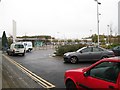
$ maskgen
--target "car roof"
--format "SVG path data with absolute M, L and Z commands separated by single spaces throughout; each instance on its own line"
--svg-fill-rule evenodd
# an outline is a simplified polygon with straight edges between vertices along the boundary
M 105 50 L 107 49 L 97 46 L 87 46 L 83 47 L 77 50 L 79 51 L 83 49 L 91 47 L 91 48 L 95 47 L 96 48 L 101 48 L 101 49 Z
M 21 42 L 15 42 L 12 44 L 24 44 Z
M 91 47 L 102 48 L 100 46 L 84 46 L 87 47 Z
M 120 56 L 117 57 L 106 58 L 102 60 L 104 61 L 112 61 L 115 62 L 113 61 L 117 62 L 115 61 L 120 62 Z
M 104 50 L 106 50 L 106 49 L 99 46 L 86 46 L 85 48 L 91 47 L 94 48 L 100 48 Z

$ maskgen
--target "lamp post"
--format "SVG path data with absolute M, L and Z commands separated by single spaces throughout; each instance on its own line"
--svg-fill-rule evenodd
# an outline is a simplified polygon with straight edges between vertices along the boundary
M 107 25 L 108 29 L 108 45 L 109 43 L 109 25 Z
M 99 37 L 99 17 L 100 13 L 99 15 L 99 9 L 98 5 L 102 4 L 99 2 L 97 1 L 99 0 L 95 0 L 97 3 L 97 24 L 98 36 L 98 47 L 99 45 L 99 40 L 100 42 Z

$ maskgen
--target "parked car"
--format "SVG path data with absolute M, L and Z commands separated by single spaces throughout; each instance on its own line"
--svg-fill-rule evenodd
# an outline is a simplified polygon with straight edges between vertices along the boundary
M 97 61 L 103 58 L 114 57 L 115 56 L 113 51 L 111 49 L 111 51 L 100 47 L 90 46 L 88 47 L 84 47 L 80 49 L 75 52 L 69 52 L 64 54 L 63 59 L 64 57 L 64 62 L 78 63 L 76 62 L 80 61 Z
M 117 46 L 112 49 L 115 55 L 116 56 L 120 56 L 120 46 Z
M 105 58 L 88 67 L 80 68 L 81 69 L 67 70 L 65 73 L 64 80 L 67 90 L 120 90 L 120 57 L 113 57 L 111 58 Z
M 10 47 L 11 48 L 7 50 L 7 54 L 10 55 L 22 54 L 24 57 L 26 50 L 25 52 L 25 48 L 23 44 L 24 43 L 18 42 L 14 42 L 16 43 L 12 43 Z
M 26 42 L 21 42 L 24 44 L 26 51 L 27 52 L 29 52 L 34 49 L 33 48 L 32 42 L 28 41 L 24 41 Z

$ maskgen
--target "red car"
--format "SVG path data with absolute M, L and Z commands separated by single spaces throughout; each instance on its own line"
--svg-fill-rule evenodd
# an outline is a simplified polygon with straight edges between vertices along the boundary
M 120 90 L 120 57 L 115 57 L 111 58 L 107 58 L 103 59 L 88 67 L 86 67 L 78 69 L 71 70 L 67 70 L 65 73 L 64 79 L 66 87 L 67 90 L 73 90 L 71 89 L 78 90 L 90 90 L 88 89 L 93 90 L 93 89 L 96 90 Z

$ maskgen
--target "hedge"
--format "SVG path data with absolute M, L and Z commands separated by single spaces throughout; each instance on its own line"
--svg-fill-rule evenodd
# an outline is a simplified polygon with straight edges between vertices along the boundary
M 65 54 L 63 53 L 76 51 L 79 49 L 87 45 L 79 44 L 75 44 L 73 45 L 66 45 L 58 46 L 56 49 L 56 53 L 54 53 L 58 56 L 63 56 Z

